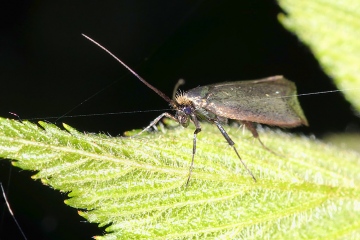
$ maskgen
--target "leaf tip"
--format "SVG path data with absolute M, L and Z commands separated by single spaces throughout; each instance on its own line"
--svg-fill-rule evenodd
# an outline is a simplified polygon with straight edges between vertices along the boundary
M 82 216 L 84 215 L 83 211 L 80 211 L 79 209 L 78 213 L 81 217 Z M 68 203 L 67 199 L 66 201 L 65 199 L 64 203 Z
M 11 162 L 12 166 L 17 167 L 19 167 L 20 169 L 21 164 L 17 161 L 13 161 Z
M 41 181 L 44 185 L 49 185 L 49 181 L 48 183 L 47 179 L 42 178 Z M 31 177 L 36 177 L 33 179 L 37 179 L 37 178 L 35 174 L 34 176 Z

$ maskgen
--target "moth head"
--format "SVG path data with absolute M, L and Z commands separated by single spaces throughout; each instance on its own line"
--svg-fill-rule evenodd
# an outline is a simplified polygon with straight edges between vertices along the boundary
M 192 107 L 192 103 L 190 99 L 187 97 L 185 92 L 178 91 L 175 96 L 174 103 L 173 107 L 176 109 L 176 113 L 175 116 L 178 121 L 182 126 L 186 128 L 189 125 L 190 121 L 190 117 L 194 112 L 194 108 Z
M 176 115 L 175 116 L 180 124 L 184 127 L 186 128 L 189 125 L 190 121 L 190 116 L 193 112 L 193 110 L 191 106 L 179 106 L 176 111 Z

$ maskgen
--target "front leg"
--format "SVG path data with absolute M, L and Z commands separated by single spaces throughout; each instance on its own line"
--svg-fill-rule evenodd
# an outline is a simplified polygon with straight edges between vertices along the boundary
M 192 159 L 189 171 L 188 180 L 187 178 L 186 186 L 188 186 L 191 176 L 194 162 L 194 158 L 196 153 L 196 143 L 197 135 L 200 131 L 201 133 L 201 127 L 199 122 L 197 118 L 193 113 L 191 116 L 191 118 L 196 128 L 194 132 L 193 141 L 193 146 Z
M 135 137 L 142 134 L 143 133 L 148 130 L 159 122 L 163 117 L 167 117 L 172 119 L 176 121 L 177 122 L 179 121 L 172 115 L 166 112 L 165 112 L 163 113 L 152 121 L 150 124 L 139 133 L 132 136 L 133 137 Z

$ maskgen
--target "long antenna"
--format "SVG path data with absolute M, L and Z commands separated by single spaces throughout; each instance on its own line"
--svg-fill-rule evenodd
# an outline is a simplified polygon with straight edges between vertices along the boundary
M 173 105 L 175 105 L 175 102 L 172 100 L 162 92 L 150 84 L 144 79 L 140 76 L 133 70 L 123 62 L 107 49 L 103 46 L 91 38 L 84 34 L 81 34 L 90 41 L 92 42 L 102 49 L 115 59 L 122 65 L 127 69 L 136 77 L 147 86 L 155 92 L 164 99 L 164 100 Z
M 25 240 L 27 240 L 27 238 L 20 225 L 16 219 L 14 215 L 14 213 L 13 213 L 8 200 L 6 196 L 5 191 L 1 182 L 0 183 L 0 188 L 5 202 L 9 212 L 17 226 L 22 235 Z

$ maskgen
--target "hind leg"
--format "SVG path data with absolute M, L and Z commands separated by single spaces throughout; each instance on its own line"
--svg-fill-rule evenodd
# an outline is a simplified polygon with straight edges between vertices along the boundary
M 261 140 L 257 131 L 254 123 L 253 122 L 243 121 L 242 122 L 248 130 L 252 133 L 253 137 L 257 139 L 262 146 L 263 148 L 277 156 L 281 156 L 280 155 L 276 153 L 272 150 L 265 146 L 263 142 Z

